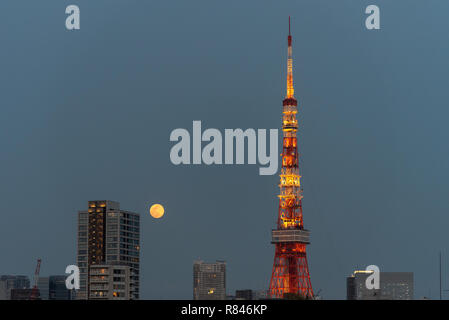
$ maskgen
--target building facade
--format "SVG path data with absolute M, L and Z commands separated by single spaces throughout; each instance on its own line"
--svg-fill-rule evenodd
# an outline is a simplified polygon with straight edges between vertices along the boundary
M 91 300 L 130 300 L 133 293 L 131 289 L 132 288 L 131 269 L 129 266 L 119 265 L 92 265 L 90 269 L 89 286 L 89 295 Z
M 372 273 L 372 271 L 355 271 L 351 276 L 347 278 L 347 300 L 414 300 L 414 281 L 412 272 L 380 272 L 380 284 L 379 289 L 368 289 L 366 286 L 366 280 Z
M 126 295 L 130 299 L 139 299 L 140 293 L 140 215 L 132 212 L 121 210 L 118 202 L 106 200 L 88 201 L 88 211 L 78 211 L 78 240 L 77 263 L 80 270 L 80 288 L 77 292 L 77 299 L 91 299 L 90 293 L 93 294 L 92 298 L 98 298 L 95 290 L 90 290 L 90 268 L 97 270 L 96 266 L 100 266 L 108 269 L 113 266 L 129 266 L 129 294 Z
M 193 300 L 226 300 L 226 263 L 223 261 L 217 261 L 214 263 L 207 263 L 199 260 L 194 262 L 193 269 Z

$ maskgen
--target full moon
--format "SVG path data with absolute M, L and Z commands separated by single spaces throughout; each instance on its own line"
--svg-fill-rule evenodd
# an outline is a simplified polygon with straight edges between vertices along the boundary
M 158 204 L 153 204 L 150 209 L 150 213 L 152 217 L 157 219 L 161 218 L 164 214 L 164 207 L 162 205 Z

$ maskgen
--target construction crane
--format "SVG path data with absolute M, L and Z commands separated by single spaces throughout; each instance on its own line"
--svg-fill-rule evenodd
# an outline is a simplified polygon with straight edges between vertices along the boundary
M 34 276 L 34 285 L 31 292 L 29 300 L 38 300 L 39 298 L 39 294 L 38 283 L 40 270 L 41 260 L 42 259 L 38 258 Z

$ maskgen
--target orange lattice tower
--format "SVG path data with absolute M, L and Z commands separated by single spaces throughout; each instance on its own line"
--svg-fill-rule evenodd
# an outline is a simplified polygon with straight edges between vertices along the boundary
M 309 243 L 310 232 L 304 228 L 302 206 L 302 192 L 300 181 L 297 142 L 298 121 L 296 117 L 298 110 L 297 101 L 294 97 L 293 79 L 292 40 L 290 32 L 290 17 L 289 19 L 288 51 L 287 74 L 287 92 L 286 97 L 283 101 L 283 141 L 282 164 L 280 176 L 280 187 L 277 229 L 272 230 L 272 242 L 275 246 L 275 256 L 269 290 L 270 298 L 283 298 L 285 294 L 295 294 L 309 299 L 313 298 L 313 292 L 309 272 L 305 246 Z

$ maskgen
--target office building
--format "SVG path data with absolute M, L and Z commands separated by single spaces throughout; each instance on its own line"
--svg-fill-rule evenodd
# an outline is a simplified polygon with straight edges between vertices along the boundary
M 105 200 L 101 201 L 88 201 L 88 211 L 78 211 L 78 241 L 77 264 L 80 269 L 80 288 L 77 292 L 77 299 L 89 299 L 92 292 L 93 298 L 97 298 L 97 294 L 94 290 L 90 290 L 89 269 L 99 265 L 103 268 L 108 268 L 119 265 L 128 266 L 130 275 L 129 292 L 126 296 L 130 299 L 139 299 L 140 261 L 140 218 L 139 214 L 127 211 L 121 210 L 118 202 Z
M 355 271 L 351 276 L 347 278 L 347 300 L 413 300 L 414 294 L 414 287 L 413 272 L 380 272 L 379 284 L 380 283 L 379 289 L 368 289 L 366 285 L 366 280 L 372 273 L 372 271 Z
M 193 300 L 226 300 L 226 263 L 223 261 L 217 261 L 214 263 L 206 263 L 200 260 L 194 262 L 193 269 Z

